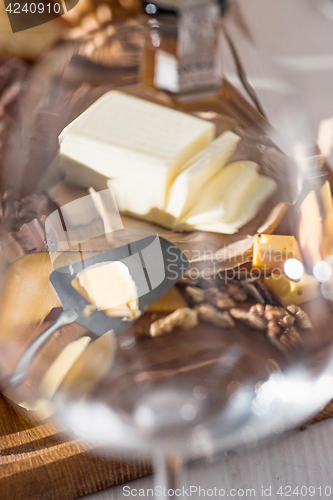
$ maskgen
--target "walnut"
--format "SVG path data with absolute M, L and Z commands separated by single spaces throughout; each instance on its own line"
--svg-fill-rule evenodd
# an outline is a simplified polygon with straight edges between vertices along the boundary
M 189 329 L 193 328 L 198 325 L 198 316 L 196 310 L 185 307 L 184 308 L 180 308 L 175 311 L 167 316 L 161 319 L 154 322 L 150 325 L 150 335 L 153 337 L 159 336 L 170 332 L 177 327 L 185 329 Z
M 257 315 L 262 317 L 263 316 L 265 311 L 265 307 L 260 303 L 257 303 L 251 307 L 249 311 L 254 314 L 258 314 Z
M 294 324 L 295 320 L 295 319 L 292 315 L 288 314 L 282 318 L 281 323 L 285 326 L 292 326 Z
M 271 305 L 267 304 L 265 308 L 264 317 L 267 321 L 276 321 L 281 320 L 285 316 L 285 312 L 283 308 L 281 307 L 275 307 Z
M 232 308 L 231 310 L 230 308 L 230 313 L 233 318 L 238 319 L 242 321 L 249 326 L 254 329 L 262 330 L 266 330 L 267 326 L 267 321 L 263 318 L 257 315 L 258 314 L 253 314 L 252 312 L 237 308 Z
M 247 300 L 248 296 L 245 289 L 241 287 L 239 283 L 235 282 L 230 282 L 228 283 L 227 284 L 227 289 L 230 296 L 233 299 L 237 302 L 242 302 Z
M 287 309 L 287 310 L 290 314 L 294 315 L 299 311 L 302 309 L 298 306 L 293 304 L 289 304 L 291 305 L 288 305 L 286 309 Z
M 214 308 L 211 304 L 203 303 L 196 307 L 196 310 L 198 314 L 199 320 L 206 323 L 210 323 L 218 327 L 225 328 L 235 328 L 235 322 L 227 311 L 222 313 Z
M 301 337 L 296 328 L 292 326 L 292 327 L 288 328 L 281 336 L 279 340 L 280 340 L 281 344 L 287 348 L 287 350 L 295 350 L 300 348 L 301 346 Z
M 310 319 L 306 312 L 301 309 L 300 310 L 296 312 L 295 317 L 296 322 L 299 326 L 301 329 L 305 329 L 312 328 L 312 324 Z
M 305 329 L 312 328 L 312 324 L 310 319 L 306 312 L 301 309 L 302 308 L 296 305 L 292 304 L 286 307 L 287 311 L 294 317 L 297 324 L 301 329 Z
M 267 329 L 267 333 L 269 336 L 273 336 L 274 335 L 275 337 L 279 336 L 282 332 L 282 330 L 280 326 L 278 325 L 276 321 L 270 320 L 272 321 L 268 321 Z
M 235 306 L 236 305 L 234 301 L 229 297 L 229 295 L 222 292 L 218 289 L 214 287 L 206 290 L 205 291 L 205 300 L 213 305 L 219 309 L 230 309 L 230 308 Z
M 268 323 L 267 336 L 271 343 L 288 357 L 291 350 L 295 350 L 299 348 L 301 344 L 301 338 L 298 332 L 294 326 L 295 318 L 290 314 L 288 314 L 288 309 L 283 312 L 283 316 L 281 320 L 281 308 L 275 308 L 271 306 L 270 307 L 266 306 L 267 309 L 272 318 Z M 279 313 L 274 316 L 274 311 Z
M 194 303 L 199 303 L 204 302 L 205 298 L 205 294 L 203 290 L 197 287 L 191 286 L 187 286 L 185 290 L 187 294 Z

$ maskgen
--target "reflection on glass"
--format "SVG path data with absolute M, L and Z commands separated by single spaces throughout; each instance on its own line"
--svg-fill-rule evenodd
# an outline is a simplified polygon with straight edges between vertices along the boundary
M 3 170 L 6 189 L 14 174 L 23 191 L 45 191 L 47 195 L 4 195 L 3 206 L 6 221 L 1 248 L 0 361 L 1 379 L 11 399 L 34 407 L 44 416 L 53 412 L 73 432 L 119 451 L 133 450 L 151 457 L 167 471 L 179 471 L 181 457 L 185 460 L 240 445 L 249 445 L 274 432 L 281 433 L 309 416 L 332 396 L 332 284 L 331 259 L 333 252 L 331 173 L 319 151 L 314 149 L 306 122 L 298 129 L 304 111 L 294 99 L 294 82 L 267 88 L 281 97 L 271 117 L 278 129 L 274 133 L 266 120 L 225 80 L 208 93 L 193 94 L 186 102 L 141 81 L 142 60 L 151 30 L 137 20 L 131 24 L 100 28 L 106 48 L 119 47 L 113 58 L 101 61 L 95 34 L 55 49 L 34 69 L 21 110 L 22 118 L 12 137 L 21 145 Z M 126 170 L 138 153 L 129 150 L 130 139 L 124 133 L 121 156 L 131 158 L 114 166 L 101 159 L 99 148 L 91 153 L 93 140 L 84 146 L 93 170 L 96 154 L 99 167 L 113 168 L 119 177 L 102 179 L 98 175 L 83 179 L 72 172 L 71 183 L 58 166 L 58 136 L 72 121 L 107 92 L 121 89 L 126 94 L 180 112 L 184 122 L 195 129 L 197 149 L 191 149 L 192 136 L 179 146 L 181 155 L 170 149 L 181 141 L 169 141 L 170 122 L 162 122 L 160 131 L 143 144 L 145 162 L 140 155 L 141 169 L 157 161 L 160 144 L 164 145 L 159 174 L 147 167 L 143 183 L 141 170 Z M 16 389 L 7 381 L 31 346 L 67 312 L 75 314 L 36 349 Z M 108 316 L 102 311 L 138 300 L 140 317 Z M 159 193 L 156 182 L 166 195 L 150 210 L 144 210 Z M 117 305 L 114 300 L 122 285 L 130 291 Z M 119 203 L 124 187 L 129 186 L 130 196 Z M 105 302 L 108 287 L 117 294 Z M 39 234 L 38 244 L 32 244 L 32 231 Z M 89 160 L 76 158 L 79 170 Z M 108 182 L 115 184 L 115 199 Z M 167 206 L 172 198 L 179 205 Z M 105 288 L 99 273 L 105 274 Z M 172 158 L 172 166 L 164 159 Z

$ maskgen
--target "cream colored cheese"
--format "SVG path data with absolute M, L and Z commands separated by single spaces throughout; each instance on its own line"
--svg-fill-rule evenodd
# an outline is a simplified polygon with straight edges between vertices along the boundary
M 106 185 L 113 191 L 120 212 L 159 224 L 167 228 L 181 231 L 198 230 L 233 234 L 255 216 L 276 187 L 274 180 L 259 174 L 259 166 L 252 162 L 242 161 L 227 165 L 241 138 L 229 130 L 214 140 L 215 124 L 117 91 L 112 91 L 105 94 L 63 130 L 59 137 L 60 145 L 59 162 L 66 173 L 66 182 L 96 189 L 105 189 Z
M 269 196 L 276 188 L 276 183 L 270 178 L 258 174 L 259 167 L 255 162 L 240 161 L 229 165 L 220 172 L 211 178 L 209 182 L 205 185 L 202 193 L 198 201 L 189 212 L 184 215 L 175 223 L 174 227 L 179 230 L 191 230 L 195 229 L 212 232 L 217 232 L 227 234 L 233 234 L 241 227 L 252 219 Z
M 41 385 L 44 397 L 51 399 L 57 390 L 68 371 L 82 354 L 92 339 L 85 336 L 77 340 L 71 342 L 66 346 L 63 349 L 44 375 Z
M 163 210 L 165 203 L 165 198 L 167 190 L 183 165 L 211 142 L 215 135 L 215 124 L 169 108 L 134 97 L 118 91 L 112 91 L 106 93 L 63 130 L 59 137 L 62 165 L 66 174 L 67 181 L 86 186 L 84 175 L 79 177 L 74 173 L 74 179 L 71 170 L 73 160 L 97 173 L 96 182 L 100 182 L 100 175 L 118 181 L 125 178 L 135 178 L 137 183 L 136 197 L 140 205 L 140 199 L 149 194 L 149 199 L 142 200 L 145 208 L 139 208 L 137 213 L 148 212 L 152 209 Z M 126 186 L 123 191 L 119 186 L 117 201 L 124 211 L 132 212 L 132 193 L 127 191 Z M 146 184 L 150 189 L 145 189 Z
M 135 317 L 139 315 L 137 292 L 136 286 L 130 274 L 127 266 L 118 260 L 114 262 L 106 262 L 95 264 L 86 268 L 77 275 L 80 285 L 86 292 L 91 302 L 95 305 L 98 310 L 103 310 L 108 316 L 114 316 Z
M 214 140 L 212 143 L 199 153 L 191 160 L 184 167 L 171 186 L 166 207 L 167 217 L 176 219 L 181 218 L 187 212 L 196 205 L 202 194 L 205 184 L 224 167 L 232 154 L 235 150 L 240 138 L 240 137 L 232 132 L 227 131 Z

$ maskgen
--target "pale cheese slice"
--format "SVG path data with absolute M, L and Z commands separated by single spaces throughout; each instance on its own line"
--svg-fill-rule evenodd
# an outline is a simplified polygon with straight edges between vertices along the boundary
M 171 186 L 169 193 L 165 211 L 167 212 L 165 220 L 179 219 L 197 203 L 202 191 L 204 185 L 208 181 L 223 168 L 235 150 L 240 138 L 239 136 L 230 131 L 226 131 L 212 142 L 212 143 L 199 153 L 186 164 Z
M 118 260 L 113 262 L 104 262 L 95 264 L 86 268 L 76 275 L 81 287 L 85 290 L 91 302 L 98 310 L 103 310 L 109 316 L 120 316 L 133 318 L 140 315 L 136 286 L 130 274 L 127 266 Z
M 178 230 L 200 230 L 232 234 L 253 218 L 276 186 L 273 180 L 259 175 L 259 166 L 253 162 L 242 161 L 226 166 L 241 137 L 228 130 L 212 142 L 215 132 L 215 124 L 118 91 L 112 91 L 105 94 L 63 130 L 59 137 L 60 145 L 60 163 L 65 172 L 65 182 L 83 186 L 92 186 L 99 190 L 106 185 L 113 190 L 120 212 L 156 223 L 168 228 Z
M 187 224 L 194 225 L 196 222 L 201 223 L 216 221 L 227 223 L 234 219 L 234 215 L 239 211 L 244 195 L 244 194 L 255 177 L 259 168 L 257 164 L 253 162 L 240 161 L 231 164 L 226 167 L 220 172 L 211 178 L 209 182 L 204 186 L 195 206 L 188 212 L 183 215 L 179 222 L 186 220 Z
M 91 343 L 66 374 L 62 384 L 65 393 L 69 391 L 78 395 L 82 396 L 86 393 L 89 393 L 96 385 L 100 381 L 105 377 L 112 368 L 117 352 L 117 343 L 116 338 L 112 331 L 110 331 Z M 62 398 L 61 389 L 57 394 L 60 402 Z
M 229 165 L 207 183 L 199 201 L 194 209 L 185 215 L 183 219 L 178 221 L 176 229 L 185 231 L 198 230 L 228 234 L 234 234 L 241 227 L 251 220 L 256 214 L 263 204 L 276 188 L 276 182 L 272 179 L 258 174 L 259 167 L 255 162 L 241 161 Z
M 90 342 L 91 340 L 89 337 L 85 336 L 77 340 L 71 342 L 66 346 L 63 349 L 44 375 L 41 386 L 44 396 L 51 399 L 57 390 L 69 370 L 82 354 Z
M 272 178 L 258 174 L 249 188 L 249 189 L 243 201 L 242 207 L 231 223 L 238 229 L 254 218 L 267 200 L 273 194 L 277 187 L 276 182 Z

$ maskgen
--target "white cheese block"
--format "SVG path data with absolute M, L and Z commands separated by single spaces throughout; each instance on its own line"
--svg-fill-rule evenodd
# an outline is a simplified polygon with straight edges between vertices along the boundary
M 272 193 L 276 187 L 274 180 L 258 174 L 259 167 L 255 162 L 240 161 L 229 165 L 221 172 L 212 177 L 205 187 L 196 206 L 181 218 L 174 227 L 178 230 L 200 230 L 228 234 L 232 234 L 254 217 L 261 206 Z
M 139 172 L 128 176 L 107 180 L 108 187 L 111 188 L 115 197 L 119 211 L 124 214 L 144 219 L 161 225 L 163 218 L 163 206 L 161 206 L 161 200 L 165 198 L 166 175 L 163 175 L 157 172 L 153 172 L 148 175 Z
M 212 143 L 199 153 L 186 164 L 171 186 L 168 197 L 166 208 L 167 215 L 165 220 L 169 219 L 172 225 L 172 219 L 176 219 L 180 218 L 194 206 L 195 206 L 206 182 L 223 168 L 235 150 L 240 138 L 239 136 L 230 131 L 226 131 L 212 142 Z
M 63 130 L 59 137 L 62 164 L 68 180 L 79 185 L 86 185 L 86 180 L 77 175 L 77 170 L 71 177 L 72 162 L 77 162 L 96 173 L 96 182 L 100 182 L 100 175 L 119 182 L 117 203 L 121 206 L 123 211 L 133 212 L 132 192 L 126 192 L 125 179 L 133 178 L 137 181 L 136 200 L 145 195 L 144 206 L 138 211 L 141 216 L 144 209 L 148 214 L 152 209 L 163 210 L 165 203 L 165 197 L 169 187 L 183 165 L 211 142 L 215 135 L 215 124 L 186 114 L 118 91 L 112 91 L 106 93 Z

